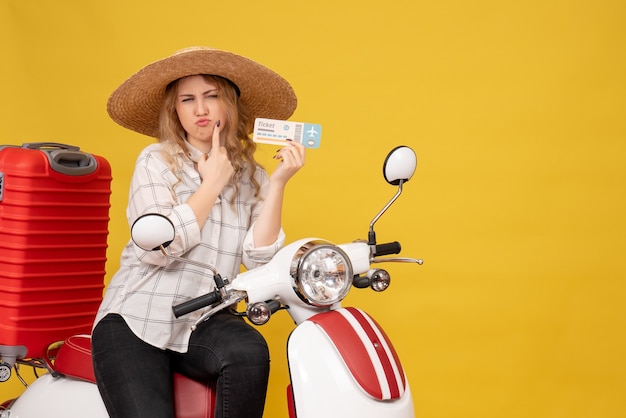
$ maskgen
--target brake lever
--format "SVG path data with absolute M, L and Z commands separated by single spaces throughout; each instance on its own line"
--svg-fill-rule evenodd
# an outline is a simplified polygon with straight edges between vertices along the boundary
M 418 259 L 401 257 L 392 257 L 388 258 L 378 257 L 374 257 L 371 262 L 374 263 L 392 262 L 407 263 L 415 263 L 419 265 L 420 265 L 424 264 L 422 259 Z

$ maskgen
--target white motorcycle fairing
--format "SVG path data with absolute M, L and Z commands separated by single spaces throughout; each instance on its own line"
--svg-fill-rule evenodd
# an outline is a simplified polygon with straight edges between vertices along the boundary
M 15 402 L 10 409 L 10 418 L 33 418 L 37 417 L 58 418 L 80 417 L 99 418 L 105 418 L 109 417 L 96 385 L 90 382 L 78 380 L 73 378 L 65 377 L 54 378 L 49 374 L 45 374 L 33 382 L 29 387 Z
M 287 346 L 292 388 L 297 418 L 342 417 L 356 416 L 364 418 L 415 418 L 410 388 L 403 369 L 391 343 L 377 323 L 363 311 L 355 308 L 343 308 L 319 314 L 300 324 L 290 335 Z

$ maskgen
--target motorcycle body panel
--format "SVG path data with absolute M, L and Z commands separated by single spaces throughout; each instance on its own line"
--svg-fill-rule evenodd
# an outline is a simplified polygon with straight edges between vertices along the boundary
M 48 418 L 109 418 L 96 385 L 92 383 L 71 378 L 62 377 L 54 378 L 49 374 L 45 374 L 32 383 L 24 393 L 15 401 L 10 410 L 10 417 L 25 418 L 38 418 L 44 416 Z
M 295 254 L 304 245 L 313 241 L 325 241 L 319 238 L 305 238 L 289 244 L 273 257 L 271 261 L 265 265 L 239 274 L 232 282 L 232 287 L 237 290 L 246 291 L 248 303 L 263 302 L 268 300 L 279 299 L 281 303 L 290 307 L 288 312 L 297 325 L 311 317 L 321 312 L 331 310 L 340 307 L 340 303 L 325 308 L 309 305 L 299 299 L 294 289 L 295 283 L 286 266 L 292 266 Z M 366 243 L 362 242 L 355 242 L 338 246 L 347 253 L 353 266 L 353 274 L 361 274 L 367 272 L 369 268 L 369 249 Z
M 297 418 L 310 418 L 323 416 L 329 418 L 352 416 L 367 418 L 411 418 L 415 416 L 410 388 L 394 349 L 382 330 L 368 315 L 358 309 L 348 308 L 323 313 L 300 324 L 290 335 L 287 348 L 292 387 Z

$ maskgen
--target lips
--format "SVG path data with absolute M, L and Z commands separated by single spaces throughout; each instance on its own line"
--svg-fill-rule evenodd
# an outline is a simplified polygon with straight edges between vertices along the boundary
M 195 124 L 200 127 L 205 127 L 209 125 L 210 121 L 210 119 L 206 119 L 202 118 L 204 119 L 198 119 Z

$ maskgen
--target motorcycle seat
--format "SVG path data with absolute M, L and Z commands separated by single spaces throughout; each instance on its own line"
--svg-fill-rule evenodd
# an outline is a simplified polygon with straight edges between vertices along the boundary
M 188 378 L 175 372 L 174 379 L 175 418 L 212 418 L 215 406 L 215 386 L 201 383 Z M 64 375 L 91 382 L 95 384 L 95 379 L 92 362 L 91 351 L 91 337 L 87 335 L 73 335 L 66 339 L 63 345 L 58 349 L 54 363 L 55 371 Z

